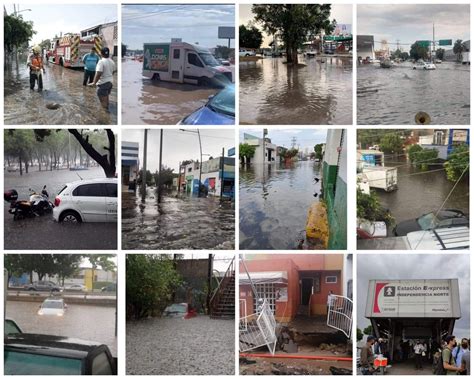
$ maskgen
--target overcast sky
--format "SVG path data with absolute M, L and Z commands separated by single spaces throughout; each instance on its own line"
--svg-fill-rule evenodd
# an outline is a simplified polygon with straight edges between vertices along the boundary
M 444 39 L 452 39 L 454 44 L 456 39 L 469 40 L 470 18 L 469 4 L 451 4 L 395 5 L 386 4 L 382 5 L 357 5 L 357 35 L 374 35 L 375 42 L 384 39 L 394 44 L 390 45 L 391 49 L 396 49 L 397 38 L 402 43 L 408 44 L 401 46 L 405 51 L 409 51 L 410 45 L 417 40 L 433 40 L 433 22 L 435 26 L 435 40 Z M 380 44 L 376 44 L 375 49 L 380 48 Z M 444 48 L 452 48 L 448 46 Z
M 204 47 L 211 48 L 220 45 L 227 46 L 228 40 L 218 39 L 218 26 L 235 26 L 235 5 L 217 5 L 205 4 L 201 5 L 187 4 L 160 5 L 150 4 L 135 5 L 129 4 L 122 6 L 122 35 L 123 43 L 130 49 L 142 49 L 145 42 L 170 42 L 172 38 L 181 38 L 183 42 L 196 43 Z M 235 46 L 232 39 L 231 47 Z
M 330 18 L 331 20 L 335 19 L 338 24 L 353 24 L 352 19 L 352 5 L 338 4 L 332 4 L 331 10 L 331 14 Z M 246 25 L 255 18 L 251 11 L 252 4 L 241 4 L 239 7 L 239 25 Z M 268 47 L 268 45 L 272 40 L 272 36 L 267 36 L 264 32 L 264 39 L 262 47 Z M 260 29 L 262 28 L 258 23 L 254 25 Z
M 357 259 L 357 327 L 362 329 L 369 325 L 369 320 L 365 318 L 365 311 L 368 287 L 368 281 L 372 279 L 389 279 L 393 280 L 402 279 L 458 279 L 460 296 L 461 312 L 462 317 L 455 322 L 454 334 L 457 338 L 470 337 L 470 259 L 469 254 L 406 254 L 382 254 L 378 255 L 366 254 L 358 254 Z
M 290 148 L 292 144 L 292 138 L 296 137 L 296 145 L 299 145 L 299 149 L 304 151 L 305 148 L 309 148 L 312 152 L 315 144 L 325 143 L 327 134 L 327 129 L 319 129 L 315 130 L 301 129 L 293 128 L 295 129 L 269 129 L 266 137 L 271 139 L 272 143 L 282 147 Z M 250 134 L 262 138 L 263 128 L 258 129 L 256 128 L 241 128 L 239 134 L 239 139 L 241 143 L 244 139 L 244 133 Z
M 91 4 L 79 5 L 43 4 L 39 5 L 23 3 L 19 5 L 20 14 L 25 21 L 33 21 L 33 29 L 37 32 L 30 43 L 30 45 L 35 45 L 46 39 L 50 39 L 57 35 L 68 33 L 79 33 L 81 30 L 104 23 L 117 21 L 118 18 L 116 5 Z M 6 4 L 5 7 L 8 14 L 13 14 L 13 4 Z M 26 9 L 32 9 L 28 12 Z
M 178 129 L 165 129 L 163 132 L 163 151 L 162 155 L 163 165 L 174 169 L 174 173 L 178 173 L 179 162 L 192 159 L 199 161 L 200 155 L 198 134 L 195 133 L 196 129 L 189 129 L 193 132 L 185 132 Z M 235 134 L 234 130 L 228 129 L 224 130 L 220 129 L 200 129 L 202 145 L 203 161 L 209 160 L 209 156 L 203 154 L 209 154 L 214 158 L 221 156 L 223 146 L 225 149 L 225 157 L 229 148 L 235 147 Z M 158 169 L 159 165 L 160 130 L 148 130 L 147 166 L 147 170 L 154 172 Z M 139 142 L 139 154 L 140 164 L 143 164 L 143 143 L 144 129 L 137 129 L 131 130 L 122 130 L 122 141 L 135 142 Z

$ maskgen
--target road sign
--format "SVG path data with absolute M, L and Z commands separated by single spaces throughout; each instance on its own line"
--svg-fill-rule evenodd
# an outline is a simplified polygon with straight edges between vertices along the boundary
M 235 147 L 228 149 L 228 156 L 230 157 L 235 155 Z
M 218 38 L 221 39 L 235 39 L 235 27 L 231 27 L 219 26 L 218 29 Z
M 431 41 L 427 40 L 419 40 L 421 41 L 416 41 L 415 43 L 420 46 L 423 47 L 429 47 L 431 43 Z
M 451 46 L 452 44 L 452 39 L 447 39 L 443 40 L 439 40 L 439 46 Z

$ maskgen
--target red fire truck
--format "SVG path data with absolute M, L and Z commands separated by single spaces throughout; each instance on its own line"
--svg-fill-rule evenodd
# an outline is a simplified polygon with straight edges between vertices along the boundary
M 89 53 L 93 46 L 98 54 L 102 47 L 102 39 L 99 35 L 94 35 L 82 37 L 78 34 L 68 34 L 64 36 L 51 39 L 51 46 L 48 55 L 48 61 L 65 67 L 78 68 L 84 67 L 82 60 L 85 54 Z

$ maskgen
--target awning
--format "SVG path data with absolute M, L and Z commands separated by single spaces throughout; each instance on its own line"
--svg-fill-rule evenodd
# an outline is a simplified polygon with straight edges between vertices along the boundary
M 265 272 L 251 272 L 249 273 L 253 283 L 256 284 L 287 284 L 287 272 L 283 271 L 269 271 Z M 250 285 L 250 282 L 247 273 L 239 273 L 239 285 Z

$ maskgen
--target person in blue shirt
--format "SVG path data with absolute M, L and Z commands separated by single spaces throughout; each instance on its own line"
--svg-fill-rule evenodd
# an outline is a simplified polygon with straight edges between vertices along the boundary
M 92 49 L 91 47 L 91 52 L 85 55 L 82 60 L 85 65 L 84 70 L 84 74 L 83 85 L 85 86 L 93 81 L 95 75 L 97 63 L 99 62 L 100 58 L 96 52 L 94 46 Z

